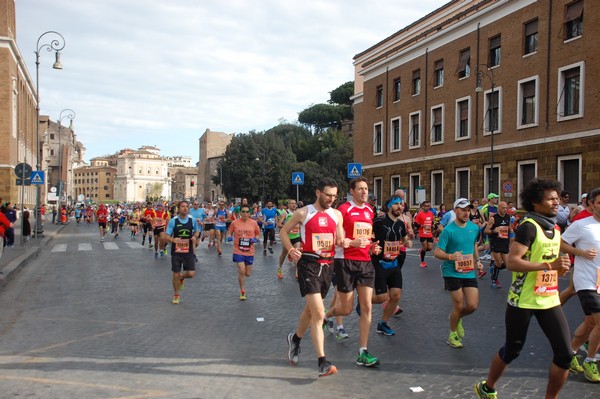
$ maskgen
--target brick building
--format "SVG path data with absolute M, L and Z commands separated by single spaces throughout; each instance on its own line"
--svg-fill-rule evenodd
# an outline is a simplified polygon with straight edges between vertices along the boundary
M 223 194 L 221 185 L 215 185 L 212 180 L 212 176 L 219 176 L 219 161 L 223 158 L 226 148 L 232 140 L 233 135 L 221 132 L 212 131 L 209 129 L 206 130 L 199 140 L 199 154 L 197 188 L 197 198 L 201 201 L 209 201 L 214 202 Z
M 574 200 L 584 191 L 600 186 L 600 115 L 593 111 L 600 101 L 599 90 L 592 84 L 600 78 L 600 46 L 596 40 L 600 27 L 600 2 L 588 0 L 521 0 L 517 1 L 459 0 L 448 3 L 417 21 L 355 56 L 354 134 L 355 142 L 355 161 L 363 163 L 363 174 L 369 179 L 377 198 L 386 198 L 398 187 L 406 187 L 410 206 L 415 207 L 422 198 L 430 199 L 433 206 L 452 203 L 456 197 L 480 198 L 490 192 L 497 192 L 502 198 L 517 201 L 519 191 L 533 176 L 548 177 L 561 181 Z
M 80 167 L 74 170 L 74 198 L 79 202 L 80 195 L 83 195 L 86 203 L 100 203 L 104 201 L 109 201 L 114 199 L 114 184 L 117 171 L 116 167 L 109 166 L 108 160 L 99 158 L 91 161 L 91 165 Z

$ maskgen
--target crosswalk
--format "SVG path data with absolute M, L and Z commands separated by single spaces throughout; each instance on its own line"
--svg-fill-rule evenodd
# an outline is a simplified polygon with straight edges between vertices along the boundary
M 143 249 L 144 247 L 138 242 L 100 242 L 96 243 L 80 243 L 60 244 L 56 244 L 52 247 L 51 252 L 56 253 L 71 251 L 91 251 L 95 249 L 102 249 L 111 251 L 123 249 Z

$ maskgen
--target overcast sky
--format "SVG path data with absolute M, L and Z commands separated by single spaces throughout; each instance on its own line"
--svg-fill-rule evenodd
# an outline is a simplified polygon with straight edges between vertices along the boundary
M 35 80 L 35 52 L 37 39 L 44 31 L 59 31 L 67 41 L 62 56 L 63 71 L 53 70 L 54 55 L 43 50 L 40 59 L 40 112 L 56 121 L 64 108 L 72 108 L 76 114 L 74 124 L 77 137 L 87 148 L 86 159 L 144 145 L 157 145 L 162 151 L 162 155 L 190 155 L 195 163 L 198 159 L 198 140 L 206 129 L 231 133 L 266 130 L 278 124 L 281 119 L 295 123 L 299 112 L 313 104 L 327 102 L 330 91 L 354 78 L 352 61 L 355 55 L 446 3 L 448 0 L 212 0 L 16 0 L 17 42 L 31 76 Z M 46 34 L 39 44 L 48 44 L 54 37 Z M 68 125 L 69 119 L 63 119 L 63 125 Z

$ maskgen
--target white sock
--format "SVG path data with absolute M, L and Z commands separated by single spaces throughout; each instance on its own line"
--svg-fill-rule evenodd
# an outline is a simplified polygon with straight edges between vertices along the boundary
M 594 362 L 595 364 L 596 360 L 595 358 L 594 358 L 586 357 L 585 362 Z
M 362 354 L 364 350 L 365 352 L 367 349 L 367 347 L 359 347 L 359 354 Z
M 344 329 L 344 326 L 342 325 L 338 325 L 337 328 L 339 330 Z

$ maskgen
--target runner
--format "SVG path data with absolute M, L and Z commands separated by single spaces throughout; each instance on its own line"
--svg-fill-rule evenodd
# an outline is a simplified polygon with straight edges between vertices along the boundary
M 162 204 L 158 204 L 157 209 L 155 212 L 155 217 L 152 219 L 153 235 L 155 238 L 155 252 L 154 257 L 156 260 L 159 256 L 163 257 L 167 254 L 166 247 L 166 241 L 161 239 L 161 234 L 164 230 L 166 225 L 171 218 L 169 212 L 165 210 L 165 206 Z
M 414 223 L 419 229 L 418 233 L 421 244 L 421 248 L 419 251 L 421 261 L 420 266 L 425 269 L 428 265 L 425 261 L 426 252 L 432 250 L 433 246 L 433 225 L 435 216 L 431 210 L 430 201 L 423 201 L 421 204 L 421 209 L 414 218 Z
M 299 364 L 300 343 L 308 328 L 310 328 L 312 341 L 318 360 L 318 377 L 328 376 L 337 373 L 337 368 L 326 359 L 322 326 L 324 318 L 324 307 L 323 300 L 326 296 L 331 284 L 332 270 L 332 260 L 335 245 L 342 246 L 344 233 L 342 227 L 343 220 L 340 212 L 331 207 L 337 196 L 338 189 L 337 184 L 333 179 L 325 178 L 319 182 L 316 191 L 316 200 L 314 204 L 298 209 L 284 226 L 281 231 L 281 241 L 287 252 L 293 260 L 298 262 L 299 282 L 301 296 L 305 298 L 306 303 L 299 319 L 297 329 L 287 337 L 289 362 L 293 365 Z M 293 246 L 288 234 L 295 228 L 297 224 L 301 224 L 302 251 Z
M 343 242 L 343 259 L 336 259 L 334 263 L 336 282 L 336 304 L 326 312 L 325 329 L 332 331 L 333 323 L 332 316 L 347 316 L 352 312 L 354 297 L 354 290 L 356 289 L 358 297 L 357 311 L 360 315 L 359 330 L 359 345 L 356 364 L 367 367 L 374 367 L 380 364 L 379 359 L 369 353 L 367 349 L 369 331 L 371 324 L 371 314 L 375 275 L 375 269 L 371 261 L 371 255 L 378 255 L 381 251 L 381 247 L 376 242 L 372 243 L 374 211 L 368 201 L 368 187 L 367 178 L 359 177 L 350 181 L 350 190 L 353 200 L 342 204 L 338 208 L 342 216 L 345 235 Z
M 297 204 L 294 199 L 290 199 L 287 204 L 288 208 L 287 210 L 283 210 L 282 214 L 279 216 L 277 225 L 280 229 L 280 234 L 284 224 L 291 219 L 293 214 L 297 208 Z M 300 227 L 298 224 L 291 232 L 289 235 L 290 241 L 294 247 L 298 248 L 301 246 Z M 279 262 L 277 272 L 277 277 L 281 279 L 283 278 L 283 264 L 287 256 L 286 250 L 282 246 L 282 251 L 279 257 Z
M 497 208 L 497 213 L 491 215 L 484 231 L 488 235 L 490 243 L 490 250 L 495 264 L 490 264 L 491 286 L 500 290 L 501 286 L 498 280 L 500 270 L 506 269 L 506 257 L 509 251 L 510 238 L 514 233 L 510 220 L 511 216 L 507 212 L 508 206 L 505 201 L 500 201 Z
M 79 225 L 82 217 L 82 213 L 84 209 L 84 206 L 82 205 L 80 206 L 75 208 L 75 213 L 76 225 Z
M 115 209 L 111 211 L 110 216 L 110 220 L 111 234 L 115 234 L 114 235 L 115 240 L 118 237 L 119 233 L 119 222 L 120 216 L 117 211 L 116 209 Z
M 233 262 L 237 265 L 238 271 L 238 280 L 240 291 L 240 300 L 246 300 L 245 278 L 251 276 L 255 252 L 255 243 L 259 242 L 260 236 L 260 230 L 256 222 L 250 218 L 250 207 L 246 204 L 241 204 L 239 211 L 241 218 L 232 221 L 227 231 L 227 241 L 234 241 L 233 258 Z
M 149 231 L 150 233 L 148 237 L 149 248 L 153 248 L 152 241 L 152 222 L 156 215 L 155 211 L 152 204 L 148 201 L 146 208 L 142 213 L 142 216 L 140 220 L 142 224 L 143 231 L 142 242 L 142 246 L 144 246 L 147 235 Z
M 509 364 L 518 357 L 524 345 L 531 317 L 535 316 L 541 328 L 548 339 L 554 354 L 546 388 L 546 398 L 557 398 L 567 378 L 572 357 L 569 339 L 569 327 L 561 306 L 558 294 L 558 275 L 563 275 L 569 270 L 570 262 L 567 255 L 560 256 L 561 236 L 555 219 L 558 212 L 558 195 L 561 190 L 561 183 L 552 180 L 535 178 L 529 182 L 520 195 L 523 207 L 529 212 L 515 233 L 515 240 L 512 244 L 507 259 L 507 268 L 513 272 L 512 284 L 509 291 L 505 318 L 506 336 L 504 345 L 493 358 L 487 379 L 476 383 L 474 388 L 478 398 L 497 398 L 496 384 Z
M 183 199 L 178 206 L 178 215 L 170 220 L 165 230 L 161 231 L 160 240 L 171 243 L 171 260 L 173 276 L 172 281 L 174 292 L 172 303 L 176 305 L 180 303 L 180 293 L 183 289 L 185 279 L 192 279 L 195 275 L 195 264 L 191 250 L 194 246 L 199 234 L 192 219 L 188 217 L 189 209 L 189 203 Z
M 104 237 L 106 233 L 108 218 L 108 212 L 104 205 L 105 204 L 101 204 L 96 212 L 96 218 L 98 222 L 100 232 L 101 242 L 103 242 L 104 241 Z
M 136 236 L 137 236 L 140 219 L 141 216 L 138 208 L 134 208 L 130 216 L 129 217 L 129 224 L 131 231 L 131 239 L 135 240 Z
M 203 222 L 203 231 L 204 235 L 202 237 L 201 241 L 204 241 L 205 238 L 208 237 L 208 246 L 209 250 L 212 246 L 216 245 L 215 240 L 215 225 L 214 227 L 215 219 L 215 211 L 213 207 L 212 203 L 209 202 L 206 206 L 205 213 L 206 211 L 206 217 Z
M 189 211 L 190 216 L 195 220 L 197 230 L 199 231 L 203 241 L 204 237 L 203 235 L 202 226 L 203 222 L 206 217 L 205 209 L 199 207 L 199 203 L 197 199 L 192 203 L 192 207 Z M 200 242 L 201 241 L 197 241 L 194 250 L 194 258 L 195 262 L 198 262 L 198 259 L 196 255 L 196 249 Z
M 215 227 L 217 238 L 216 244 L 218 256 L 222 256 L 222 242 L 227 230 L 227 221 L 229 218 L 229 211 L 225 208 L 225 204 L 223 201 L 219 201 L 217 211 L 216 209 L 215 216 L 216 218 Z
M 262 219 L 264 223 L 263 228 L 263 255 L 266 255 L 268 250 L 270 254 L 274 254 L 272 247 L 275 241 L 275 231 L 277 216 L 277 209 L 273 207 L 273 203 L 270 199 L 266 203 L 266 207 L 262 209 Z M 268 242 L 268 249 L 267 246 L 267 240 Z

